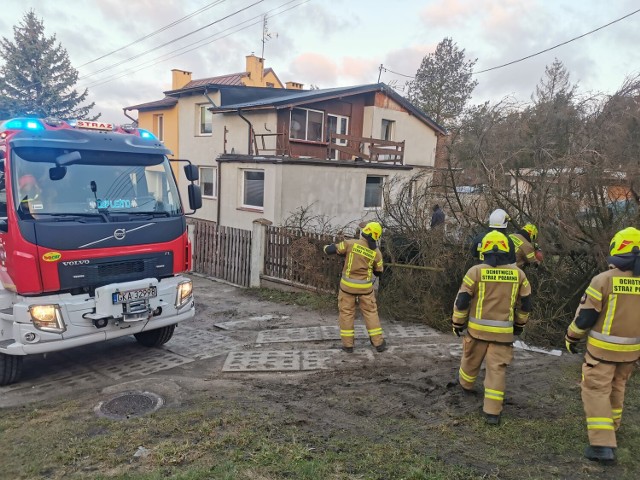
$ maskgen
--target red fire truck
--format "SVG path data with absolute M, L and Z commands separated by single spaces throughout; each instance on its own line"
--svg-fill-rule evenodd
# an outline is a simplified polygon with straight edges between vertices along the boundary
M 69 122 L 53 119 L 14 118 L 0 124 L 0 323 L 0 386 L 18 381 L 24 356 L 56 351 L 130 335 L 144 346 L 160 346 L 171 338 L 177 323 L 195 316 L 191 280 L 179 273 L 190 270 L 191 252 L 184 211 L 168 156 L 171 152 L 149 132 L 132 126 L 83 121 Z M 187 180 L 190 214 L 202 205 L 197 168 L 188 161 L 184 168 Z

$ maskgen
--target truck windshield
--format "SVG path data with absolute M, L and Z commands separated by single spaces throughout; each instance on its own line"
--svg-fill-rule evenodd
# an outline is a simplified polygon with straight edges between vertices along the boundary
M 13 197 L 20 218 L 36 219 L 62 215 L 101 216 L 107 218 L 111 214 L 120 213 L 161 216 L 175 216 L 183 213 L 176 185 L 169 162 L 165 156 L 157 155 L 81 150 L 70 154 L 59 149 L 37 148 L 20 148 L 12 151 L 11 162 Z

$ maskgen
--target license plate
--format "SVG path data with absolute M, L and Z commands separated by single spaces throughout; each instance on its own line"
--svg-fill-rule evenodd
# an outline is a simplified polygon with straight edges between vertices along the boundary
M 146 299 L 156 297 L 157 295 L 157 286 L 151 286 L 151 287 L 132 290 L 120 292 L 114 292 L 112 295 L 112 300 L 113 304 L 126 303 L 133 301 Z

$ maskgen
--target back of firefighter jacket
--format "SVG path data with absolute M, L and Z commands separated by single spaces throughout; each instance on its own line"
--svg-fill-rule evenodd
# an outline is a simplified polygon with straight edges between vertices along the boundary
M 379 248 L 371 249 L 366 239 L 362 237 L 356 240 L 346 240 L 336 244 L 337 254 L 346 256 L 345 258 L 340 285 L 341 290 L 347 293 L 356 294 L 369 294 L 373 289 L 373 271 L 381 273 L 383 270 L 383 264 L 382 255 Z
M 469 308 L 465 310 L 460 310 L 454 305 L 453 320 L 455 325 L 467 321 L 469 335 L 480 340 L 508 343 L 513 343 L 513 324 L 522 327 L 527 324 L 529 313 L 520 309 L 520 299 L 531 295 L 531 288 L 524 272 L 513 264 L 503 265 L 495 267 L 485 264 L 479 264 L 470 268 L 463 279 L 459 294 L 465 292 L 471 296 Z
M 633 277 L 631 271 L 624 271 L 613 268 L 594 277 L 582 298 L 574 320 L 569 327 L 569 332 L 572 337 L 581 338 L 588 334 L 587 343 L 587 350 L 594 358 L 606 361 L 619 362 L 632 362 L 640 359 L 640 277 Z M 582 309 L 593 309 L 599 312 L 598 319 L 591 329 L 580 329 L 576 321 Z

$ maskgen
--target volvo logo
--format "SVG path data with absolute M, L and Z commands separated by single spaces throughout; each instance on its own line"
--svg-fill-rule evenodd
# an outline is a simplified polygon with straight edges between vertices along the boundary
M 90 260 L 86 259 L 85 260 L 81 260 L 65 261 L 61 263 L 65 266 L 72 266 L 81 265 L 90 264 Z
M 124 229 L 117 229 L 114 231 L 114 235 L 113 235 L 116 240 L 122 240 L 124 239 L 126 234 L 126 230 Z

